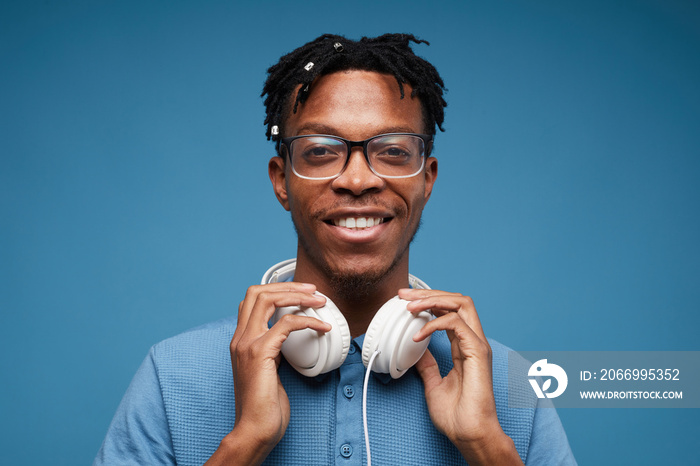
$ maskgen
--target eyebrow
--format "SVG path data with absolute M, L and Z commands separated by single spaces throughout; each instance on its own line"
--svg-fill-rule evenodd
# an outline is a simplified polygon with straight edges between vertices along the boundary
M 298 135 L 311 134 L 322 134 L 333 135 L 342 137 L 341 132 L 336 128 L 320 123 L 306 123 L 298 129 Z M 389 127 L 383 127 L 375 134 L 402 133 L 415 133 L 415 131 L 411 128 L 399 126 L 393 126 Z

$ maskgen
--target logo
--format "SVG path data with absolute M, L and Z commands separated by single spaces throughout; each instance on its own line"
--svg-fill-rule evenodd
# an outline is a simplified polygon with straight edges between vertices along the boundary
M 568 378 L 566 373 L 559 365 L 547 363 L 547 359 L 542 359 L 533 363 L 528 372 L 529 381 L 538 398 L 555 398 L 561 395 L 566 389 L 568 382 Z M 556 380 L 556 389 L 552 392 L 547 391 L 551 388 L 552 378 Z M 543 382 L 541 388 L 536 377 L 542 378 Z

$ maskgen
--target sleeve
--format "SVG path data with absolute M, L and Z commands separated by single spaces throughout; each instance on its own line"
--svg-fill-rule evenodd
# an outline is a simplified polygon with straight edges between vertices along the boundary
M 549 399 L 540 399 L 535 410 L 532 433 L 526 463 L 527 466 L 555 465 L 570 466 L 576 466 L 577 464 L 569 445 L 567 437 L 556 410 Z
M 176 465 L 169 428 L 154 356 L 154 348 L 150 352 L 139 368 L 125 394 L 110 425 L 105 439 L 92 466 L 138 464 L 161 465 Z

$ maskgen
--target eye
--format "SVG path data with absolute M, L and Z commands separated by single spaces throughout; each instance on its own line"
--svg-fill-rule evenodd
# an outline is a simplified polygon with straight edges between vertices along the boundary
M 297 161 L 294 163 L 312 166 L 319 166 L 334 163 L 345 158 L 345 143 L 328 137 L 312 136 L 298 139 L 294 142 L 293 149 L 293 158 Z
M 300 155 L 303 158 L 309 161 L 313 162 L 314 160 L 319 161 L 325 159 L 334 159 L 342 157 L 337 148 L 329 145 L 318 144 L 314 145 L 310 145 L 304 148 Z
M 302 156 L 307 157 L 316 157 L 333 156 L 334 153 L 330 147 L 326 145 L 315 145 L 317 146 L 310 147 L 306 149 Z
M 413 157 L 412 152 L 407 148 L 400 145 L 392 144 L 394 145 L 384 145 L 375 149 L 378 149 L 372 153 L 373 157 L 379 163 L 395 165 L 402 165 L 410 162 Z
M 380 155 L 385 155 L 389 157 L 410 157 L 410 155 L 407 151 L 400 147 L 387 147 L 384 152 L 384 154 L 379 154 Z
M 375 162 L 379 164 L 398 166 L 410 165 L 421 158 L 422 150 L 422 140 L 412 135 L 388 135 L 373 139 L 368 147 L 370 155 Z

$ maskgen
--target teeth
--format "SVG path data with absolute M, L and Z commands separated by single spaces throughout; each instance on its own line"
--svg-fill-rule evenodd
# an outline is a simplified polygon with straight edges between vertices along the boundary
M 369 217 L 365 218 L 361 217 L 359 218 L 349 217 L 347 218 L 336 219 L 332 222 L 337 226 L 344 227 L 352 229 L 363 229 L 372 227 L 383 223 L 383 218 L 377 218 Z

